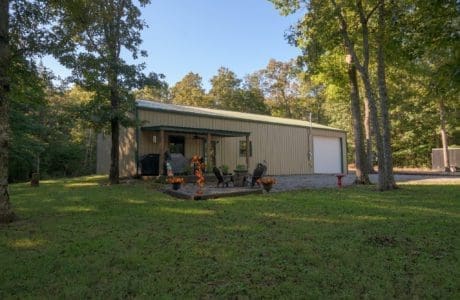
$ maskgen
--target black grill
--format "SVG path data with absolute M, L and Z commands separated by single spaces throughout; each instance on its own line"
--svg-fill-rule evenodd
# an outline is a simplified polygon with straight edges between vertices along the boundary
M 142 156 L 139 161 L 140 165 L 141 173 L 142 176 L 155 176 L 159 175 L 159 154 L 148 154 Z

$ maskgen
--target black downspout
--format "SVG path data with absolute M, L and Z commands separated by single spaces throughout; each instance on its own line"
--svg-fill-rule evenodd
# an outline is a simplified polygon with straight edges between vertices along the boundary
M 340 144 L 340 155 L 341 169 L 341 173 L 344 174 L 344 162 L 343 155 L 344 157 L 343 144 L 343 138 L 339 138 Z

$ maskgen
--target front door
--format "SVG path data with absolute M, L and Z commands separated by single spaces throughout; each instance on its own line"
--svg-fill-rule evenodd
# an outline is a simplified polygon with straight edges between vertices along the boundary
M 205 161 L 208 165 L 210 162 L 211 166 L 211 167 L 216 166 L 216 147 L 217 141 L 211 141 L 210 157 L 208 161 L 206 150 L 207 148 L 207 143 L 205 139 L 204 142 L 204 150 L 203 148 Z

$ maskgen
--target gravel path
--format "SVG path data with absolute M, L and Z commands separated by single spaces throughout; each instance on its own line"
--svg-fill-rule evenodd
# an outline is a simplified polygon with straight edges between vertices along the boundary
M 335 175 L 299 175 L 295 176 L 275 176 L 277 180 L 277 184 L 274 185 L 272 190 L 275 192 L 311 188 L 316 188 L 337 187 L 337 179 Z M 460 176 L 414 175 L 395 175 L 396 181 L 400 183 L 415 184 L 452 184 L 459 185 L 460 189 Z M 345 187 L 353 184 L 355 176 L 352 172 L 342 179 L 342 183 Z M 374 184 L 378 181 L 378 176 L 373 174 L 369 177 Z

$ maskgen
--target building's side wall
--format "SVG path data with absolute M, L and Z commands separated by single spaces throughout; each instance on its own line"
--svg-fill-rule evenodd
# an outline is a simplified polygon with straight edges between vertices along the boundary
M 253 169 L 257 163 L 266 160 L 268 167 L 268 174 L 279 175 L 308 174 L 313 173 L 313 161 L 309 161 L 309 148 L 312 143 L 312 135 L 317 135 L 342 138 L 344 170 L 346 171 L 346 134 L 340 131 L 322 130 L 313 128 L 309 144 L 308 139 L 308 128 L 245 121 L 241 120 L 220 119 L 201 116 L 197 116 L 167 112 L 163 112 L 147 110 L 139 110 L 139 117 L 144 126 L 170 126 L 217 129 L 233 131 L 250 132 L 250 141 L 252 142 L 253 154 L 250 158 L 250 168 Z M 214 138 L 219 141 L 216 151 L 217 165 L 226 164 L 232 169 L 239 164 L 245 164 L 245 157 L 239 157 L 239 141 L 245 141 L 244 137 L 236 138 Z M 142 132 L 140 142 L 140 153 L 158 153 L 159 137 L 157 132 L 157 144 L 153 146 L 152 139 L 154 133 Z M 201 155 L 200 141 L 195 139 L 196 145 L 189 144 L 197 153 Z M 186 135 L 186 144 L 191 141 Z
M 111 144 L 110 135 L 107 135 L 103 133 L 99 133 L 97 136 L 97 151 L 96 158 L 97 156 L 96 165 L 96 173 L 102 175 L 106 175 L 109 173 L 110 167 L 110 158 Z
M 443 149 L 441 148 L 436 148 L 432 149 L 432 169 L 435 170 L 444 170 L 444 160 Z M 460 148 L 448 148 L 449 160 L 451 166 L 453 166 L 460 167 Z
M 123 177 L 132 176 L 136 174 L 136 162 L 135 158 L 136 144 L 135 128 L 120 128 L 120 141 L 119 152 L 120 150 L 119 168 L 120 176 Z M 97 138 L 97 174 L 108 174 L 110 169 L 111 136 L 100 133 Z

